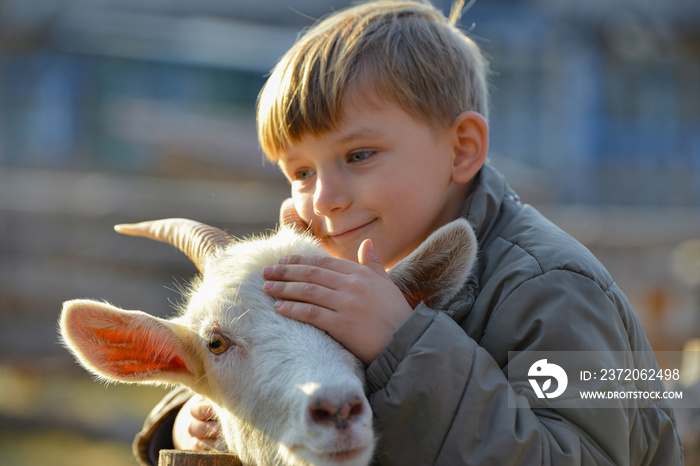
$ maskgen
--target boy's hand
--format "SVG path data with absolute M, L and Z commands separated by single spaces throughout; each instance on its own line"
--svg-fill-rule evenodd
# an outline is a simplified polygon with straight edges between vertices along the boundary
M 263 274 L 268 281 L 264 286 L 265 292 L 279 299 L 276 304 L 277 311 L 286 316 L 311 324 L 328 333 L 365 363 L 371 363 L 389 342 L 393 334 L 409 316 L 412 309 L 399 289 L 391 280 L 376 255 L 370 240 L 364 240 L 358 251 L 359 263 L 325 256 L 290 256 L 281 260 L 279 265 L 265 267 Z
M 209 450 L 216 449 L 221 432 L 221 428 L 212 406 L 209 402 L 207 398 L 199 395 L 193 395 L 183 406 L 178 413 L 173 428 L 173 443 L 176 449 L 185 450 Z

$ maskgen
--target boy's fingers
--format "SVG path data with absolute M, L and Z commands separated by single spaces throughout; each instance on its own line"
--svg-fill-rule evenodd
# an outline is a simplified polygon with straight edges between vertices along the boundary
M 216 441 L 221 432 L 220 424 L 216 421 L 208 421 L 204 422 L 198 421 L 194 421 L 189 424 L 188 432 L 191 436 L 199 440 L 199 441 L 210 440 Z
M 285 300 L 298 302 L 298 304 L 306 304 L 327 309 L 333 309 L 337 298 L 333 290 L 320 285 L 310 283 L 278 281 L 266 281 L 263 288 L 268 295 Z M 316 313 L 315 309 L 312 313 Z
M 193 418 L 203 421 L 217 420 L 216 413 L 213 408 L 213 407 L 207 399 L 201 396 L 195 396 L 190 403 L 190 412 Z
M 330 328 L 328 325 L 330 316 L 333 312 L 319 306 L 306 303 L 290 301 L 277 301 L 275 304 L 276 311 L 285 316 L 299 321 L 307 323 L 326 331 Z
M 203 451 L 217 450 L 217 440 L 213 439 L 202 439 L 196 441 L 194 445 L 194 450 Z
M 358 262 L 370 268 L 374 271 L 382 276 L 388 277 L 384 267 L 375 252 L 371 239 L 366 239 L 361 244 L 358 250 Z
M 287 265 L 303 265 L 312 266 L 335 271 L 341 273 L 351 273 L 357 265 L 354 263 L 348 260 L 336 258 L 330 256 L 312 255 L 290 255 L 280 259 L 280 264 Z
M 343 278 L 344 274 L 331 270 L 309 265 L 275 265 L 271 266 L 266 266 L 263 270 L 263 276 L 266 280 L 292 282 L 310 283 L 320 285 L 332 289 L 337 289 Z

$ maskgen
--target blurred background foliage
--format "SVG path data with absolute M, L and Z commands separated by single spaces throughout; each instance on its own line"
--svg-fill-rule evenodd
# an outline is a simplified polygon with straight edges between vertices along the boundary
M 264 162 L 255 135 L 254 106 L 257 93 L 274 63 L 314 19 L 351 2 L 312 0 L 198 0 L 0 0 L 0 447 L 4 464 L 134 464 L 128 443 L 163 390 L 94 384 L 60 345 L 55 327 L 62 301 L 82 297 L 108 300 L 117 305 L 167 317 L 179 296 L 176 288 L 196 271 L 175 249 L 145 240 L 121 237 L 112 231 L 113 224 L 174 216 L 193 218 L 220 226 L 239 236 L 275 227 L 279 203 L 289 190 L 274 166 Z M 505 173 L 524 201 L 534 205 L 596 253 L 631 299 L 656 350 L 675 350 L 700 333 L 700 5 L 688 0 L 590 0 L 479 0 L 462 18 L 461 25 L 488 54 L 492 67 L 491 162 Z M 434 2 L 447 14 L 450 1 Z

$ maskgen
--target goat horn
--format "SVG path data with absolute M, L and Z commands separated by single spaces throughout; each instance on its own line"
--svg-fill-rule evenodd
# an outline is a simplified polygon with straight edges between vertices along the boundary
M 217 250 L 235 241 L 233 237 L 222 230 L 193 220 L 175 218 L 143 222 L 135 224 L 121 224 L 114 227 L 118 233 L 134 236 L 144 237 L 173 245 L 186 254 L 203 275 L 207 259 Z

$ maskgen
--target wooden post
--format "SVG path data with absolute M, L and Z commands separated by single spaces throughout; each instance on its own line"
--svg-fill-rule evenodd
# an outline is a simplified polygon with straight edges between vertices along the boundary
M 700 338 L 688 339 L 684 344 L 680 371 L 681 375 L 681 379 L 680 382 L 682 386 L 689 387 L 697 383 L 700 379 Z
M 159 466 L 243 466 L 237 456 L 227 453 L 211 451 L 194 451 L 172 450 L 160 450 L 159 457 Z

